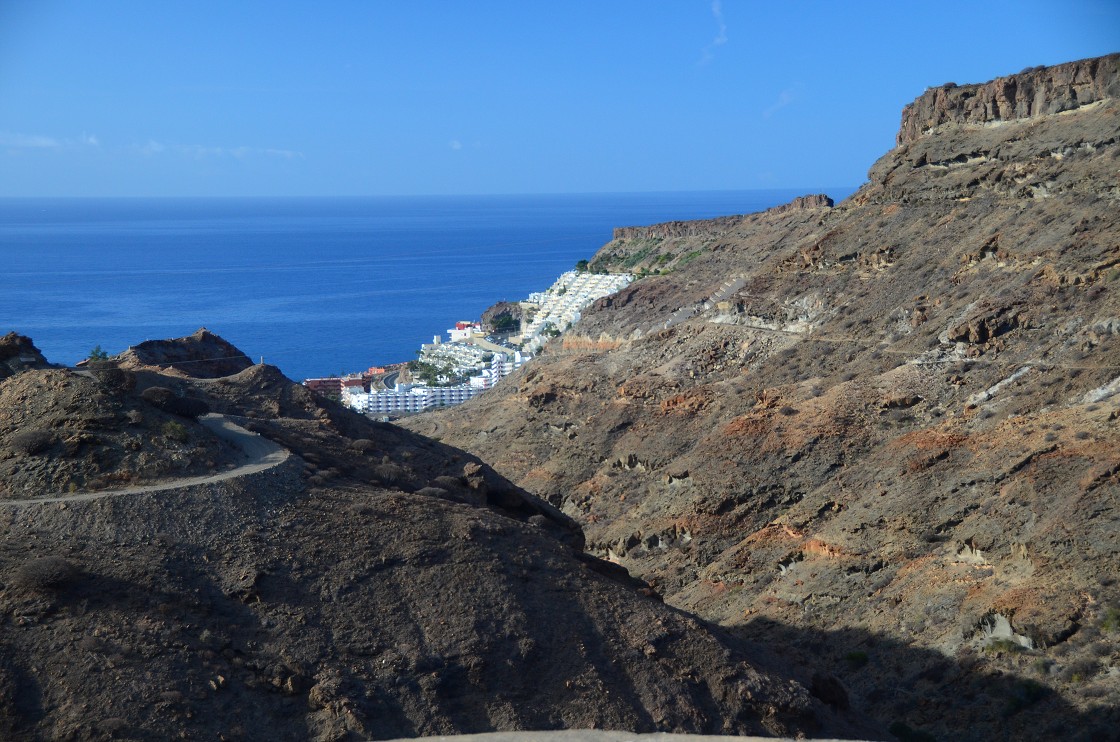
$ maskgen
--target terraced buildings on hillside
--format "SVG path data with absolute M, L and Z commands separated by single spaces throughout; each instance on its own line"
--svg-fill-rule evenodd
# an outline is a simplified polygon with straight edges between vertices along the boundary
M 601 274 L 576 271 L 563 273 L 547 291 L 532 293 L 522 305 L 531 316 L 528 322 L 523 322 L 521 337 L 522 347 L 535 351 L 547 340 L 549 331 L 561 332 L 580 320 L 582 310 L 596 300 L 614 293 L 627 286 L 633 281 L 633 276 L 625 273 Z

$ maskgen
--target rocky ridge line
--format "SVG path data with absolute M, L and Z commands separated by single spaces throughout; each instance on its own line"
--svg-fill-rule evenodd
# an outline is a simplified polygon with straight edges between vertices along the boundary
M 1017 74 L 997 78 L 982 84 L 960 85 L 949 83 L 930 89 L 903 109 L 901 126 L 896 141 L 898 146 L 916 141 L 936 127 L 947 124 L 986 124 L 1068 111 L 1109 98 L 1120 97 L 1120 53 L 1108 56 L 1025 70 Z

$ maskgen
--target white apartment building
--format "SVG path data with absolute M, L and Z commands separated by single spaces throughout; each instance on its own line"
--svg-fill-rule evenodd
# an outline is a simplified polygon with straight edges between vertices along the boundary
M 350 395 L 350 408 L 365 414 L 413 413 L 435 408 L 461 404 L 483 390 L 466 385 L 461 385 L 450 387 L 436 387 L 405 385 L 399 385 L 391 390 L 382 390 L 362 395 Z
M 352 393 L 343 400 L 354 410 L 364 414 L 385 415 L 421 412 L 430 409 L 461 404 L 487 389 L 531 359 L 530 355 L 516 352 L 511 355 L 494 353 L 488 368 L 469 380 L 467 384 L 445 387 L 432 387 L 424 385 L 408 385 L 398 384 L 393 390 L 381 390 L 364 394 Z
M 536 313 L 524 328 L 521 336 L 523 343 L 532 348 L 538 347 L 542 342 L 541 334 L 547 325 L 561 332 L 580 320 L 582 309 L 598 299 L 622 289 L 634 281 L 631 274 L 598 274 L 570 271 L 561 275 L 547 291 L 531 293 L 527 302 L 535 305 Z

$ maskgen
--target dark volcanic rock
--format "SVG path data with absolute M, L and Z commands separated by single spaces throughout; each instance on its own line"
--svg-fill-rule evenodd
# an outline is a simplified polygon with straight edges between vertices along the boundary
M 0 338 L 0 380 L 25 370 L 39 368 L 46 368 L 50 365 L 33 343 L 30 338 L 18 334 L 14 332 L 10 332 Z
M 790 211 L 795 211 L 807 209 L 813 209 L 830 208 L 834 206 L 834 201 L 825 194 L 816 194 L 798 197 L 786 204 L 777 206 L 769 210 L 770 213 L 781 214 Z
M 519 327 L 522 316 L 522 310 L 519 302 L 503 302 L 505 301 L 494 304 L 483 312 L 481 319 L 482 324 L 488 328 L 494 328 L 495 322 L 504 317 L 510 318 L 505 322 L 512 322 L 511 327 L 515 329 Z
M 251 359 L 227 341 L 202 328 L 187 337 L 170 340 L 146 341 L 132 347 L 114 359 L 119 365 L 129 368 L 154 367 L 173 370 L 184 376 L 195 378 L 215 378 L 235 374 L 253 365 Z

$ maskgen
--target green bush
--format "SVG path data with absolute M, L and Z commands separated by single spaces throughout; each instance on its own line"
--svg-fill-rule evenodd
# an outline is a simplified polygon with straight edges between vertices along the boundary
M 676 265 L 679 268 L 685 266 L 701 255 L 702 251 L 696 250 L 698 251 L 693 251 L 681 257 L 678 261 Z
M 1113 606 L 1106 608 L 1103 614 L 1100 628 L 1107 633 L 1115 633 L 1120 631 L 1120 608 Z
M 162 431 L 163 435 L 169 439 L 181 443 L 186 443 L 189 438 L 189 433 L 185 426 L 180 423 L 173 421 L 168 421 L 163 424 Z

